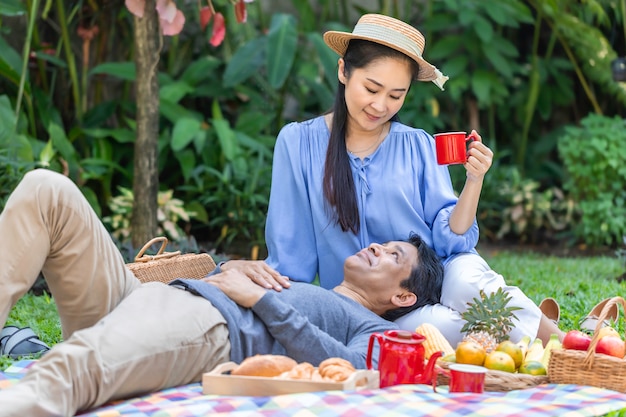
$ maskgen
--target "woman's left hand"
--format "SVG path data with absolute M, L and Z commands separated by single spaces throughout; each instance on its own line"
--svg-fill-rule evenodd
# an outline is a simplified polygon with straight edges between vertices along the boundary
M 486 172 L 491 168 L 493 157 L 493 152 L 483 143 L 480 135 L 474 130 L 471 131 L 475 138 L 469 145 L 468 154 L 468 159 L 464 166 L 467 172 L 467 180 L 474 181 L 482 181 Z

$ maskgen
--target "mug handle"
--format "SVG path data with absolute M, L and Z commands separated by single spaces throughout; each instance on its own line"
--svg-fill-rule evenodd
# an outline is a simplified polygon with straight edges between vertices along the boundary
M 471 132 L 465 139 L 466 141 L 471 139 L 473 141 L 479 140 L 478 139 L 477 133 Z
M 437 382 L 437 376 L 438 374 L 442 374 L 448 377 L 450 379 L 451 375 L 450 371 L 443 368 L 439 365 L 435 365 L 433 381 L 432 382 L 433 392 L 437 392 L 436 388 Z
M 366 360 L 366 365 L 368 370 L 372 370 L 373 369 L 372 364 L 372 354 L 373 350 L 374 342 L 377 339 L 380 345 L 382 346 L 382 335 L 379 333 L 371 333 L 368 345 L 368 350 Z

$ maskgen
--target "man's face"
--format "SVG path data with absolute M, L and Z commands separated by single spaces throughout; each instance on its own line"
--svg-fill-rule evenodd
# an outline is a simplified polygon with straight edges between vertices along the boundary
M 392 241 L 385 244 L 373 244 L 346 259 L 344 266 L 344 281 L 362 289 L 371 297 L 386 299 L 400 288 L 400 283 L 408 278 L 412 270 L 418 263 L 418 253 L 416 247 L 407 242 L 397 241 Z

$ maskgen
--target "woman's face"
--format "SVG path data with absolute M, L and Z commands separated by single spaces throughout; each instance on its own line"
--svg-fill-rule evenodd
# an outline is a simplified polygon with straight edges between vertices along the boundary
M 410 86 L 412 77 L 410 65 L 408 61 L 391 58 L 381 58 L 360 69 L 353 69 L 348 79 L 345 74 L 345 62 L 340 58 L 338 73 L 339 81 L 345 85 L 345 96 L 348 113 L 348 126 L 350 132 L 361 131 L 376 131 L 401 109 Z

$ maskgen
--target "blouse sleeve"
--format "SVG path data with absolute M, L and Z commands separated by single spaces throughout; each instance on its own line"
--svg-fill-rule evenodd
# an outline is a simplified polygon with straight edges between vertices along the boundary
M 268 252 L 267 263 L 282 274 L 295 281 L 312 282 L 317 274 L 318 257 L 315 244 L 315 236 L 312 219 L 311 208 L 309 202 L 303 165 L 304 161 L 302 153 L 307 151 L 306 147 L 300 145 L 303 140 L 298 123 L 291 123 L 281 129 L 276 142 L 273 159 L 272 179 L 265 235 Z
M 449 224 L 450 215 L 458 200 L 453 188 L 448 167 L 436 164 L 434 139 L 428 135 L 431 158 L 425 158 L 429 162 L 425 164 L 424 172 L 425 186 L 425 198 L 424 202 L 426 217 L 432 219 L 431 230 L 432 230 L 433 248 L 440 257 L 445 258 L 457 253 L 472 252 L 478 242 L 479 231 L 477 222 L 475 218 L 473 224 L 462 236 L 452 231 Z

